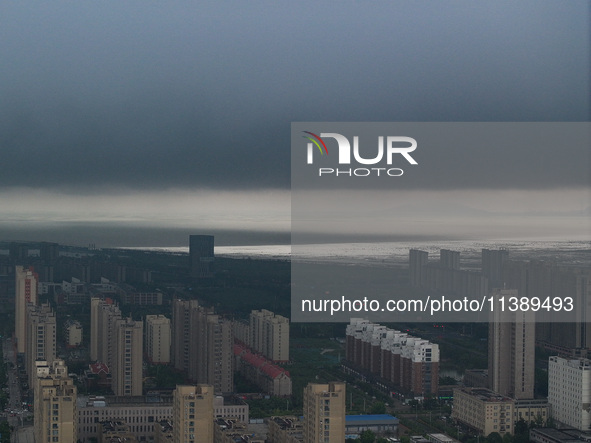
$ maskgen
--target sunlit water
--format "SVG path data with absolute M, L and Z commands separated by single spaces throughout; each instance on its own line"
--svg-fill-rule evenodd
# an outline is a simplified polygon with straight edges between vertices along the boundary
M 342 243 L 330 244 L 294 245 L 224 246 L 215 247 L 216 256 L 236 258 L 269 259 L 285 260 L 292 258 L 300 260 L 318 262 L 366 263 L 373 265 L 381 263 L 385 265 L 399 265 L 408 264 L 409 249 L 419 249 L 429 252 L 431 260 L 439 258 L 439 249 L 448 249 L 461 252 L 461 268 L 475 268 L 480 266 L 481 251 L 483 248 L 494 249 L 504 248 L 508 250 L 510 259 L 529 259 L 550 260 L 565 264 L 580 266 L 591 266 L 591 244 L 587 241 L 551 241 L 537 240 L 519 241 L 511 240 L 508 241 L 420 241 L 377 243 Z M 157 248 L 134 248 L 145 250 L 151 250 L 174 253 L 189 253 L 188 247 L 173 247 L 167 248 L 159 247 Z

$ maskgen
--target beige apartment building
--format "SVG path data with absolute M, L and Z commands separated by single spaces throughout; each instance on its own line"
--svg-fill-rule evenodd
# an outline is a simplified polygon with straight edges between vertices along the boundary
M 112 389 L 116 396 L 137 396 L 142 394 L 143 332 L 143 322 L 122 318 L 119 308 L 114 304 L 94 297 L 91 301 L 91 348 L 90 353 L 96 360 L 106 364 L 112 375 Z
M 214 392 L 213 386 L 200 384 L 195 386 L 185 385 L 177 385 L 173 395 L 173 415 L 172 419 L 173 427 L 173 443 L 210 443 L 214 441 L 214 410 L 213 406 Z
M 115 353 L 111 369 L 112 379 L 112 389 L 115 395 L 122 396 L 137 396 L 142 394 L 143 374 L 142 344 L 143 340 L 143 322 L 127 319 L 119 319 L 115 324 L 115 329 L 112 333 L 116 336 L 114 345 Z
M 331 382 L 326 384 L 309 383 L 304 390 L 303 408 L 304 418 L 304 441 L 308 443 L 342 443 L 345 439 L 345 399 L 346 392 L 345 383 L 341 382 Z
M 173 301 L 172 339 L 173 347 L 173 360 L 175 368 L 186 372 L 191 381 L 213 385 L 216 393 L 227 393 L 233 391 L 233 371 L 232 367 L 233 345 L 231 326 L 231 322 L 215 314 L 212 309 L 199 306 L 196 300 L 177 300 Z
M 43 361 L 36 361 L 36 378 L 34 386 L 34 424 L 35 442 L 77 442 L 77 414 L 76 410 L 77 398 L 77 390 L 73 383 L 72 379 L 68 377 L 68 368 L 62 360 L 55 360 L 50 363 Z
M 36 306 L 38 300 L 37 293 L 38 275 L 31 269 L 26 269 L 22 266 L 16 266 L 15 271 L 15 336 L 17 343 L 17 353 L 24 353 L 26 350 L 26 328 L 27 306 L 28 302 Z
M 56 318 L 54 313 L 49 304 L 37 305 L 27 304 L 25 360 L 26 364 L 26 370 L 28 377 L 29 386 L 34 386 L 36 375 L 37 377 L 36 365 L 36 361 L 45 361 L 50 364 L 56 359 Z
M 171 337 L 171 328 L 170 319 L 162 315 L 147 315 L 145 318 L 146 325 L 145 344 L 145 349 L 146 355 L 149 361 L 154 364 L 165 364 L 170 363 Z
M 511 297 L 518 297 L 518 291 L 513 289 L 494 289 L 491 294 L 497 304 L 496 308 L 492 313 L 492 320 L 489 325 L 488 377 L 489 387 L 494 392 L 517 399 L 534 399 L 535 345 L 535 320 L 533 312 L 511 312 L 507 310 L 503 312 L 498 304 L 499 297 L 504 297 L 506 304 Z
M 103 300 L 97 297 L 91 297 L 91 309 L 90 332 L 90 359 L 93 361 L 99 361 L 98 351 L 99 345 L 99 310 Z
M 289 319 L 264 309 L 262 310 L 253 310 L 250 315 L 250 343 L 246 343 L 255 351 L 260 353 L 268 359 L 277 362 L 285 362 L 289 361 L 289 338 L 290 328 Z
M 475 430 L 485 436 L 493 432 L 497 432 L 501 435 L 508 433 L 513 433 L 514 425 L 514 401 L 510 398 L 493 392 L 487 389 L 481 388 L 459 388 L 454 390 L 454 398 L 452 414 L 452 418 Z
M 115 328 L 115 322 L 121 318 L 121 313 L 117 305 L 109 301 L 97 298 L 91 299 L 91 347 L 90 351 L 91 359 L 104 363 L 110 368 L 112 364 L 114 353 L 113 351 L 115 338 L 113 332 Z

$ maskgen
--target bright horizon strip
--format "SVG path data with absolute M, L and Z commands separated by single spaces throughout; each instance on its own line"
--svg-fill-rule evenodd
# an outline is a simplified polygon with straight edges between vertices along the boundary
M 317 135 L 308 131 L 302 131 L 313 136 L 318 139 L 323 146 L 327 155 L 328 155 L 327 147 L 326 146 L 323 140 Z M 317 143 L 313 140 L 316 145 L 320 148 Z M 307 136 L 306 138 L 308 138 Z M 322 153 L 322 150 L 321 151 Z

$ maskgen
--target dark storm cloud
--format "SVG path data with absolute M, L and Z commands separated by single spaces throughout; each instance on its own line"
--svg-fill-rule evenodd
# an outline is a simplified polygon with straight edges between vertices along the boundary
M 589 120 L 589 10 L 587 2 L 449 3 L 436 8 L 428 2 L 338 3 L 252 3 L 226 2 L 200 6 L 193 2 L 112 2 L 3 3 L 0 7 L 0 169 L 0 187 L 41 186 L 71 189 L 109 185 L 135 188 L 202 187 L 206 188 L 289 188 L 290 121 L 580 121 Z M 553 177 L 526 178 L 517 167 L 515 174 L 504 177 L 503 187 L 575 186 L 587 184 L 588 165 L 581 161 L 553 164 Z M 526 164 L 532 153 L 525 150 L 515 156 Z M 454 174 L 455 162 L 442 163 Z M 421 187 L 437 186 L 425 180 Z M 469 180 L 464 187 L 477 186 Z

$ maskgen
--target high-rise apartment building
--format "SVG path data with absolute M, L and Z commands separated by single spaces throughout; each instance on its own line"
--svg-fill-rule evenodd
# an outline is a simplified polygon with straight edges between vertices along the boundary
M 488 294 L 488 280 L 481 273 L 468 269 L 465 270 L 460 268 L 460 252 L 442 249 L 440 252 L 440 258 L 439 262 L 428 263 L 428 252 L 416 250 L 411 250 L 409 254 L 409 277 L 411 286 L 434 291 L 440 291 L 457 295 L 462 297 L 475 298 Z
M 213 277 L 214 256 L 214 236 L 208 235 L 190 235 L 189 240 L 190 270 L 191 277 L 196 278 L 209 278 Z
M 573 312 L 574 316 L 573 321 L 565 322 L 540 322 L 537 326 L 536 337 L 539 342 L 552 352 L 567 356 L 585 354 L 585 349 L 591 349 L 591 270 L 587 268 L 581 268 L 553 266 L 546 266 L 545 273 L 551 277 L 549 282 L 551 286 L 546 294 L 552 297 L 558 296 L 562 298 L 571 297 L 576 308 Z M 543 262 L 538 262 L 536 266 L 541 267 Z
M 520 311 L 512 312 L 508 310 L 503 311 L 498 300 L 503 296 L 506 304 L 511 297 L 518 297 L 519 293 L 516 289 L 494 289 L 490 294 L 494 298 L 495 308 L 491 313 L 491 320 L 489 324 L 488 355 L 488 372 L 489 388 L 496 393 L 516 399 L 532 399 L 534 395 L 535 347 L 535 320 L 533 312 Z
M 17 353 L 24 353 L 26 349 L 26 327 L 27 305 L 29 303 L 37 305 L 37 290 L 38 278 L 36 273 L 31 269 L 27 269 L 22 266 L 16 266 L 15 271 L 15 336 L 17 343 Z
M 106 364 L 112 375 L 112 389 L 116 396 L 136 396 L 142 394 L 142 383 L 143 321 L 134 321 L 130 318 L 122 318 L 120 310 L 116 305 L 94 297 L 91 301 L 91 357 L 95 357 L 96 360 Z
M 50 365 L 56 358 L 56 318 L 54 313 L 49 304 L 38 305 L 28 304 L 27 309 L 26 332 L 26 342 L 25 353 L 26 369 L 28 376 L 29 386 L 34 386 L 35 378 L 37 373 L 35 365 L 36 361 L 45 361 Z
M 140 321 L 134 321 L 130 318 L 120 319 L 115 322 L 114 358 L 111 366 L 112 380 L 112 389 L 115 395 L 122 396 L 137 396 L 142 394 L 142 373 L 143 323 Z
M 144 339 L 146 355 L 149 361 L 154 364 L 164 364 L 170 362 L 171 336 L 171 328 L 170 319 L 162 315 L 148 315 L 145 317 L 146 327 L 145 341 Z
M 210 443 L 214 441 L 214 410 L 213 406 L 214 392 L 213 386 L 209 385 L 200 384 L 195 386 L 181 385 L 177 385 L 173 395 L 173 443 Z
M 93 297 L 91 300 L 91 308 L 90 331 L 90 348 L 89 352 L 91 361 L 95 361 L 99 360 L 98 352 L 99 344 L 99 310 L 103 300 L 97 297 Z
M 171 356 L 175 369 L 182 371 L 188 372 L 189 368 L 189 359 L 194 356 L 191 350 L 191 312 L 199 308 L 197 300 L 187 300 L 173 299 L 172 316 L 172 354 Z
M 114 356 L 114 338 L 115 322 L 121 318 L 121 313 L 117 305 L 113 304 L 110 300 L 105 300 L 94 298 L 91 301 L 91 345 L 90 354 L 92 359 L 106 364 L 110 367 L 112 364 Z
M 200 323 L 205 326 L 198 340 L 198 349 L 205 352 L 199 355 L 206 356 L 199 361 L 198 360 L 196 381 L 213 385 L 216 393 L 228 393 L 233 391 L 233 367 L 232 363 L 233 355 L 233 350 L 231 328 L 231 323 L 218 315 L 208 314 L 201 315 Z
M 507 250 L 503 249 L 496 250 L 482 249 L 481 253 L 482 269 L 482 274 L 489 280 L 488 286 L 490 289 L 499 288 L 499 289 L 503 288 L 503 267 L 505 262 L 508 258 L 509 254 Z
M 441 249 L 440 252 L 440 265 L 442 268 L 460 270 L 460 252 L 451 250 Z
M 35 442 L 77 442 L 77 423 L 78 419 L 76 410 L 77 398 L 77 390 L 68 374 L 68 368 L 62 360 L 54 360 L 53 362 L 37 361 L 34 386 L 34 422 Z
M 267 358 L 275 362 L 285 362 L 289 361 L 289 334 L 290 328 L 289 319 L 264 309 L 260 310 L 253 310 L 250 315 L 250 345 L 253 350 L 260 353 Z
M 548 372 L 548 400 L 552 419 L 565 426 L 569 426 L 582 431 L 589 431 L 591 427 L 591 359 L 568 359 L 557 357 L 550 357 Z
M 341 382 L 333 382 L 326 384 L 321 384 L 309 383 L 304 390 L 303 406 L 304 422 L 304 441 L 308 443 L 342 443 L 345 439 L 345 408 L 346 394 L 345 383 Z
M 173 335 L 173 359 L 175 368 L 186 372 L 190 380 L 197 383 L 204 383 L 213 385 L 216 393 L 233 392 L 233 372 L 232 367 L 233 343 L 231 329 L 231 322 L 219 316 L 214 314 L 212 310 L 198 305 L 197 301 L 173 300 L 173 323 L 172 327 Z
M 59 244 L 51 242 L 41 242 L 39 246 L 40 252 L 40 257 L 44 262 L 49 264 L 53 263 L 58 259 L 59 255 Z
M 410 281 L 410 285 L 414 287 L 421 287 L 424 283 L 424 273 L 423 268 L 428 262 L 428 252 L 414 249 L 411 249 L 409 253 L 409 265 Z

